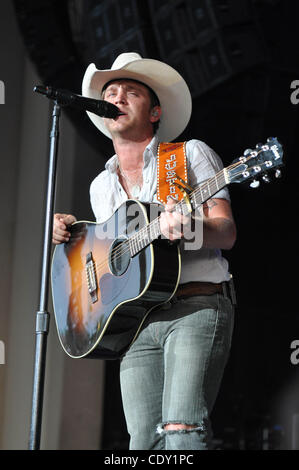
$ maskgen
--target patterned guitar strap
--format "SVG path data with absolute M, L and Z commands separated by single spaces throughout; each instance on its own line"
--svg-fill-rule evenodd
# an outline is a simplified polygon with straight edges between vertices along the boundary
M 157 158 L 157 198 L 161 203 L 166 204 L 169 198 L 179 201 L 184 197 L 186 201 L 188 200 L 186 192 L 193 189 L 188 184 L 187 166 L 185 146 L 186 148 L 186 142 L 174 143 L 163 143 L 165 142 L 159 144 Z

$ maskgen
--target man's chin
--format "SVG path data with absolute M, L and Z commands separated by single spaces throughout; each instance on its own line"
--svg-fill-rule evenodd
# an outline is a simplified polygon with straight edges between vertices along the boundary
M 117 133 L 117 134 L 126 132 L 130 130 L 132 126 L 131 126 L 129 122 L 126 122 L 117 121 L 113 122 L 108 124 L 110 125 L 106 125 L 106 127 L 111 134 Z

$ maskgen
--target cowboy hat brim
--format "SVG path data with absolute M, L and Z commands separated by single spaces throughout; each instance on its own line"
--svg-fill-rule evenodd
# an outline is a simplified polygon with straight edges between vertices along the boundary
M 185 81 L 177 71 L 168 65 L 157 60 L 140 58 L 139 54 L 129 53 L 124 53 L 115 61 L 111 69 L 105 70 L 98 70 L 93 63 L 88 66 L 83 79 L 82 86 L 82 95 L 93 99 L 102 100 L 102 88 L 111 80 L 122 79 L 127 79 L 136 80 L 145 84 L 153 90 L 159 99 L 162 110 L 162 114 L 157 135 L 161 141 L 169 142 L 175 139 L 184 131 L 190 119 L 192 110 L 192 101 L 189 89 Z M 103 118 L 90 112 L 87 112 L 88 116 L 96 127 L 109 138 L 113 138 L 112 137 L 104 124 Z M 122 57 L 122 60 L 117 60 Z

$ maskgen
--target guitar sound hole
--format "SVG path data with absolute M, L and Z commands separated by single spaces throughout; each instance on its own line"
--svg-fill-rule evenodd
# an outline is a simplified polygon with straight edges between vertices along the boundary
M 129 265 L 131 257 L 130 256 L 130 252 L 128 242 L 124 239 L 116 239 L 112 244 L 110 250 L 109 259 L 109 263 L 110 269 L 113 275 L 118 276 L 122 275 L 127 269 Z

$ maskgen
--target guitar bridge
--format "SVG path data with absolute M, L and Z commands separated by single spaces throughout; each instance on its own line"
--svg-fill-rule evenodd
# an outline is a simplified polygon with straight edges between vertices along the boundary
M 97 282 L 95 265 L 92 256 L 92 252 L 89 252 L 86 256 L 86 266 L 85 266 L 87 278 L 88 289 L 92 302 L 93 303 L 94 303 L 98 300 L 97 289 Z

